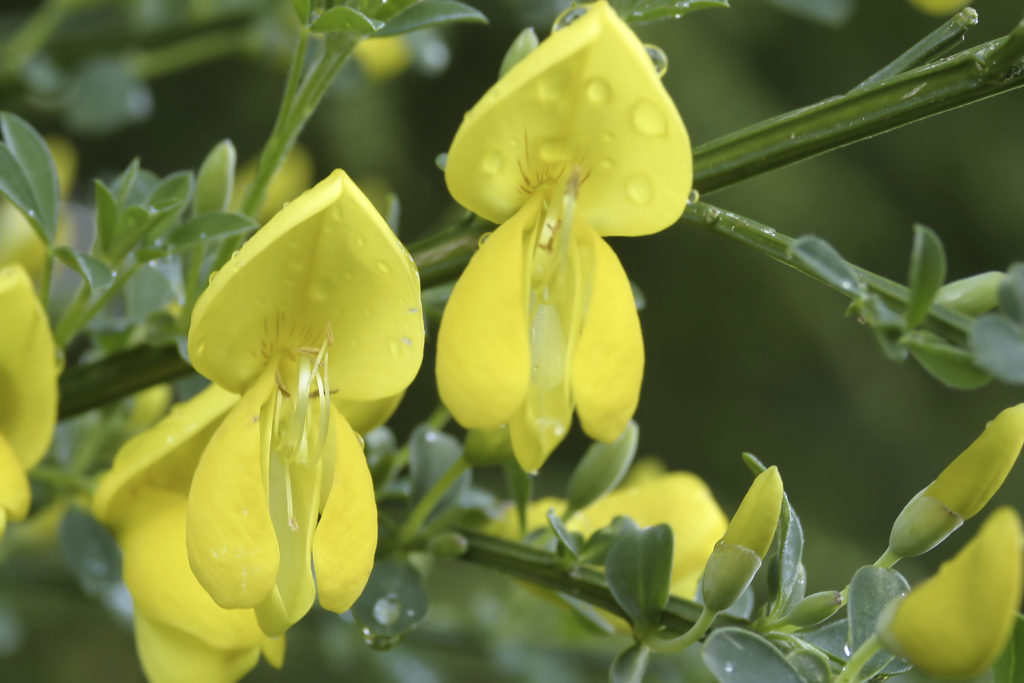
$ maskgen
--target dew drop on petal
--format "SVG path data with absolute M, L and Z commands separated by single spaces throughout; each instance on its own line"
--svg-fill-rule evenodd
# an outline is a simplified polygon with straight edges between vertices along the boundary
M 660 77 L 664 76 L 668 69 L 668 57 L 662 49 L 656 45 L 650 44 L 645 44 L 644 47 L 651 61 L 656 74 Z
M 632 109 L 631 114 L 631 120 L 633 125 L 637 132 L 650 137 L 656 137 L 664 135 L 666 128 L 666 120 L 664 115 L 652 101 L 644 99 L 636 103 Z
M 391 271 L 390 267 L 387 263 L 382 260 L 377 260 L 376 265 L 377 269 L 383 274 L 389 274 Z
M 696 188 L 692 188 L 688 196 L 687 203 L 692 204 L 697 203 L 700 199 L 700 193 Z
M 478 242 L 478 248 L 483 246 L 492 233 L 490 232 L 485 232 L 479 237 Z M 418 308 L 414 311 L 410 308 L 410 312 L 418 312 Z
M 640 206 L 649 203 L 653 194 L 653 190 L 650 180 L 644 176 L 638 175 L 628 179 L 626 186 L 626 193 L 629 199 Z
M 608 102 L 611 98 L 611 89 L 608 83 L 603 78 L 593 78 L 588 83 L 586 87 L 586 96 L 589 101 L 595 104 L 602 104 Z
M 552 32 L 558 31 L 566 27 L 584 15 L 587 11 L 588 7 L 578 6 L 567 8 L 555 20 L 552 26 Z
M 481 165 L 482 170 L 489 175 L 495 175 L 501 172 L 504 165 L 504 157 L 500 150 L 492 150 L 484 156 Z

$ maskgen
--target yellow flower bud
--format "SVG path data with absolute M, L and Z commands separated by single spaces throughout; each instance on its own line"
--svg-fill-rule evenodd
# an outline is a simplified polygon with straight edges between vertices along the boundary
M 958 11 L 969 4 L 969 0 L 909 0 L 909 4 L 921 12 L 934 16 L 948 16 Z
M 907 660 L 924 673 L 945 678 L 968 678 L 978 675 L 988 668 L 1003 650 L 1013 630 L 1016 611 L 1021 601 L 1024 534 L 1019 517 L 1012 508 L 1002 507 L 992 514 L 975 537 L 952 559 L 941 566 L 937 574 L 916 588 L 901 602 L 885 611 L 879 623 L 879 637 L 886 648 Z
M 1024 403 L 1004 410 L 991 421 L 977 439 L 940 473 L 936 480 L 909 502 L 894 523 L 890 539 L 890 551 L 898 557 L 912 557 L 927 551 L 945 538 L 965 520 L 975 515 L 987 503 L 1002 484 L 1016 460 L 1024 442 Z
M 720 611 L 729 607 L 744 591 L 760 567 L 761 563 L 771 544 L 777 526 L 783 500 L 783 485 L 777 468 L 772 466 L 756 477 L 731 521 L 722 540 L 716 545 L 706 565 L 702 585 L 702 595 L 705 606 L 711 611 Z

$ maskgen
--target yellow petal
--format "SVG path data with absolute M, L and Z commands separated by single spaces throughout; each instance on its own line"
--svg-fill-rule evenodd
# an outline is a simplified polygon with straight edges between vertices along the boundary
M 404 391 L 397 394 L 370 401 L 359 401 L 338 399 L 331 401 L 348 422 L 354 431 L 360 434 L 364 434 L 385 423 L 396 410 L 404 395 Z
M 0 539 L 3 535 L 3 528 L 8 520 L 19 520 L 24 518 L 29 511 L 31 500 L 31 494 L 28 480 L 22 465 L 1 433 L 0 435 L 0 515 L 2 519 L 0 525 Z
M 489 235 L 457 281 L 444 311 L 438 335 L 436 373 L 440 397 L 457 421 L 467 429 L 496 427 L 505 423 L 520 406 L 525 398 L 530 376 L 530 351 L 527 333 L 527 293 L 524 269 L 524 241 L 538 220 L 542 198 L 538 196 L 530 202 L 514 217 Z
M 145 613 L 137 610 L 135 614 L 135 640 L 143 670 L 149 683 L 233 683 L 241 678 L 257 664 L 260 651 L 257 646 L 239 650 L 225 650 L 213 647 L 192 635 L 149 618 Z
M 596 440 L 608 442 L 618 437 L 632 417 L 638 402 L 644 363 L 644 347 L 634 299 L 628 279 L 618 259 L 606 242 L 581 222 L 577 227 L 580 249 L 590 250 L 593 256 L 593 276 L 589 303 L 572 362 L 572 388 L 578 416 L 585 432 Z
M 187 517 L 187 543 L 189 563 L 198 580 L 218 604 L 225 608 L 255 606 L 265 598 L 274 586 L 279 562 L 278 545 L 270 515 L 261 462 L 260 409 L 274 391 L 276 366 L 271 365 L 233 407 L 211 438 L 196 468 L 188 498 Z
M 264 657 L 271 666 L 276 669 L 280 669 L 283 665 L 286 651 L 286 638 L 283 636 L 274 637 L 266 636 L 261 640 L 261 650 Z
M 378 213 L 343 171 L 337 171 L 290 203 L 253 236 L 218 273 L 195 305 L 188 343 L 190 358 L 198 371 L 225 388 L 240 393 L 253 382 L 274 354 L 306 347 L 318 348 L 332 329 L 334 340 L 330 363 L 330 384 L 339 399 L 369 400 L 394 395 L 407 387 L 422 361 L 423 329 L 417 272 L 407 252 Z
M 617 516 L 625 515 L 642 527 L 666 523 L 672 528 L 674 539 L 671 586 L 673 594 L 691 598 L 696 595 L 697 585 L 711 551 L 726 531 L 727 521 L 707 485 L 696 475 L 686 472 L 672 472 L 629 486 L 624 486 L 599 499 L 576 514 L 569 523 L 570 530 L 579 531 L 586 536 L 607 525 Z
M 510 217 L 538 187 L 551 182 L 575 164 L 583 168 L 577 213 L 601 234 L 638 235 L 660 231 L 675 222 L 682 213 L 692 184 L 692 157 L 688 136 L 675 106 L 665 90 L 642 43 L 605 2 L 588 5 L 585 15 L 550 36 L 497 82 L 467 114 L 452 143 L 446 164 L 446 182 L 453 197 L 462 205 L 498 224 Z
M 968 678 L 983 673 L 1002 651 L 1011 634 L 1021 600 L 1022 558 L 1024 551 L 1024 535 L 1018 515 L 1012 508 L 1004 507 L 992 513 L 975 537 L 955 556 L 941 566 L 937 574 L 913 589 L 879 632 L 887 648 L 903 657 L 925 673 L 946 678 Z
M 225 609 L 217 605 L 196 579 L 189 565 L 186 548 L 186 496 L 147 486 L 132 507 L 131 521 L 117 534 L 123 555 L 123 577 L 132 595 L 135 608 L 150 619 L 185 632 L 214 648 L 226 650 L 257 647 L 263 638 L 252 610 Z
M 16 264 L 0 268 L 0 329 L 7 331 L 0 335 L 0 432 L 25 470 L 31 469 L 45 454 L 55 429 L 57 413 L 57 381 L 56 350 L 45 311 L 36 295 L 29 277 L 22 267 Z
M 176 405 L 169 414 L 149 429 L 129 439 L 116 454 L 111 469 L 100 478 L 93 500 L 92 510 L 96 518 L 114 527 L 119 526 L 142 488 L 149 486 L 187 494 L 199 458 L 222 419 L 240 397 L 212 384 L 189 401 Z
M 982 434 L 942 471 L 935 481 L 923 493 L 938 500 L 965 521 L 979 512 L 1000 487 L 1016 461 L 1024 443 L 1024 403 L 1001 411 L 986 427 Z
M 777 468 L 772 466 L 757 476 L 745 495 L 729 524 L 721 543 L 741 546 L 750 550 L 763 559 L 773 539 L 780 514 L 783 500 L 783 484 Z
M 372 479 L 359 440 L 341 415 L 333 410 L 332 423 L 337 439 L 335 458 L 334 478 L 328 500 L 313 539 L 313 555 L 319 603 L 327 610 L 340 613 L 348 610 L 362 592 L 372 569 L 377 540 L 377 512 Z

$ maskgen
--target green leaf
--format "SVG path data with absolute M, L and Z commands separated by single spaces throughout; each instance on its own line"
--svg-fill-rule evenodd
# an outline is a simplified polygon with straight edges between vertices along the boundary
M 419 574 L 413 566 L 404 560 L 385 558 L 376 561 L 364 591 L 351 608 L 352 615 L 364 628 L 367 644 L 378 649 L 389 649 L 397 644 L 403 635 L 415 627 L 425 617 L 428 607 L 428 598 Z
M 609 524 L 594 532 L 586 541 L 579 554 L 580 563 L 596 565 L 604 565 L 609 551 L 611 547 L 619 536 L 629 531 L 635 531 L 639 528 L 631 519 L 625 516 L 616 516 Z
M 808 649 L 795 650 L 786 656 L 787 663 L 800 675 L 804 681 L 830 681 L 831 669 L 828 658 L 821 653 Z
M 957 389 L 975 389 L 985 385 L 992 379 L 991 375 L 976 365 L 970 352 L 962 348 L 949 344 L 937 335 L 925 330 L 917 330 L 904 336 L 900 341 L 926 371 L 946 386 Z
M 844 292 L 863 296 L 866 290 L 858 275 L 853 269 L 829 243 L 817 236 L 804 236 L 797 238 L 790 246 L 789 251 L 792 258 L 828 283 Z
M 52 235 L 48 235 L 39 220 L 39 213 L 37 209 L 30 185 L 19 163 L 7 146 L 0 142 L 0 193 L 7 197 L 25 216 L 44 243 L 52 243 Z
M 94 180 L 96 214 L 97 237 L 100 252 L 106 254 L 111 244 L 118 225 L 118 210 L 117 201 L 111 191 L 100 179 Z
M 384 26 L 375 35 L 380 36 L 396 35 L 453 22 L 489 23 L 486 16 L 478 10 L 466 4 L 452 0 L 424 0 L 411 5 L 388 20 Z
M 991 313 L 981 317 L 971 326 L 968 336 L 968 345 L 978 366 L 1002 381 L 1014 384 L 1024 384 L 1024 328 L 1003 315 Z
M 456 438 L 426 424 L 420 424 L 413 431 L 409 440 L 409 463 L 412 487 L 411 491 L 412 503 L 418 502 L 447 471 L 458 461 L 462 454 L 462 445 Z M 467 471 L 460 476 L 456 482 L 444 495 L 431 513 L 432 518 L 455 503 L 471 482 L 471 472 Z
M 660 612 L 668 602 L 673 549 L 673 536 L 671 528 L 665 523 L 640 530 L 625 528 L 611 546 L 605 561 L 605 572 L 610 591 L 633 623 L 643 627 L 657 625 Z
M 17 163 L 29 190 L 34 212 L 29 214 L 30 221 L 37 222 L 44 232 L 44 238 L 47 243 L 52 243 L 57 227 L 60 199 L 57 173 L 52 157 L 43 139 L 33 127 L 23 119 L 8 112 L 0 113 L 0 127 L 7 150 Z
M 945 280 L 947 267 L 946 257 L 941 240 L 933 230 L 921 224 L 915 224 L 913 242 L 908 276 L 909 292 L 907 307 L 904 313 L 907 329 L 913 329 L 923 322 L 936 295 Z
M 875 633 L 877 619 L 884 608 L 894 599 L 910 591 L 910 585 L 903 576 L 894 570 L 871 566 L 861 567 L 854 575 L 849 586 L 848 601 L 849 628 L 847 643 L 851 651 L 855 651 L 870 637 Z M 881 671 L 894 657 L 890 654 L 883 651 L 871 659 L 862 671 L 862 675 L 866 679 Z
M 499 69 L 499 79 L 503 76 L 514 66 L 518 63 L 530 53 L 538 47 L 539 41 L 536 33 L 533 27 L 527 27 L 520 32 L 513 41 L 504 56 Z
M 532 497 L 533 483 L 533 478 L 523 470 L 516 459 L 505 461 L 503 468 L 505 485 L 510 497 L 515 503 L 520 524 L 520 529 L 523 534 L 527 533 L 526 522 L 526 515 L 527 507 Z
M 227 237 L 245 234 L 259 227 L 255 221 L 248 217 L 241 214 L 231 213 L 210 212 L 201 214 L 190 219 L 178 226 L 167 236 L 166 243 L 170 248 L 171 253 L 183 250 L 210 242 L 216 242 Z
M 82 276 L 89 287 L 91 292 L 95 294 L 103 291 L 109 287 L 114 280 L 115 274 L 106 264 L 92 256 L 78 251 L 70 247 L 60 246 L 54 249 L 55 256 Z
M 193 211 L 197 214 L 216 211 L 227 211 L 232 194 L 237 157 L 235 147 L 229 139 L 224 139 L 213 147 L 200 166 L 196 179 L 196 188 L 193 204 Z
M 612 663 L 609 673 L 609 683 L 641 683 L 647 668 L 650 652 L 648 647 L 640 643 L 636 643 L 619 654 Z
M 161 212 L 181 208 L 186 204 L 191 196 L 194 185 L 194 179 L 191 171 L 180 171 L 166 176 L 152 191 L 146 204 L 154 210 Z
M 998 297 L 1000 309 L 1012 320 L 1017 323 L 1024 324 L 1024 264 L 1015 263 L 1007 270 L 1006 277 L 998 287 Z
M 633 24 L 639 24 L 668 19 L 677 19 L 692 11 L 715 8 L 730 8 L 728 0 L 612 0 L 610 3 L 624 21 Z
M 295 10 L 296 16 L 302 25 L 306 25 L 309 18 L 310 4 L 310 0 L 292 0 L 293 9 Z
M 61 521 L 59 533 L 59 544 L 65 563 L 85 594 L 91 596 L 98 596 L 119 583 L 121 576 L 121 553 L 114 538 L 105 528 L 84 511 L 72 505 Z
M 829 654 L 838 661 L 845 662 L 852 653 L 849 649 L 848 643 L 849 627 L 849 620 L 844 618 L 812 631 L 801 633 L 800 638 L 806 642 Z
M 567 529 L 561 519 L 553 509 L 549 509 L 546 514 L 549 525 L 561 543 L 573 556 L 578 558 L 580 554 L 580 546 L 581 540 L 578 534 L 574 534 Z
M 751 631 L 736 627 L 724 627 L 714 630 L 705 642 L 701 652 L 704 662 L 720 683 L 806 683 L 774 646 L 764 638 Z
M 618 485 L 628 470 L 636 454 L 640 430 L 634 421 L 630 421 L 620 436 L 614 441 L 610 443 L 595 442 L 589 447 L 569 478 L 566 495 L 568 502 L 567 516 L 593 502 Z
M 312 30 L 316 32 L 348 31 L 358 35 L 362 35 L 374 33 L 384 26 L 384 22 L 369 17 L 354 8 L 343 6 L 335 6 L 323 12 L 311 25 Z
M 1024 683 L 1024 615 L 1017 614 L 1013 633 L 1001 655 L 996 661 L 992 668 L 993 678 L 993 683 Z

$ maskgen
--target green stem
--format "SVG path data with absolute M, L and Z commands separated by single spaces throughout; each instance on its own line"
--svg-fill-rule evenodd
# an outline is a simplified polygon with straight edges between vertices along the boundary
M 682 635 L 671 639 L 664 639 L 655 634 L 643 638 L 643 643 L 655 652 L 664 653 L 675 653 L 683 651 L 703 638 L 711 628 L 719 612 L 709 609 L 705 606 L 693 626 Z
M 142 264 L 137 262 L 122 269 L 107 288 L 87 305 L 85 303 L 90 301 L 91 293 L 86 284 L 79 290 L 71 305 L 62 318 L 54 332 L 54 338 L 57 345 L 64 348 L 74 337 L 124 286 L 139 269 Z
M 938 113 L 944 112 L 1024 85 L 1024 27 L 1022 23 L 1009 34 L 936 63 L 927 65 L 836 97 L 771 118 L 699 146 L 694 151 L 694 186 L 701 192 L 706 193 L 774 169 L 862 140 Z
M 855 651 L 846 664 L 834 683 L 855 683 L 860 680 L 859 674 L 864 667 L 872 658 L 877 653 L 883 648 L 877 636 L 873 634 Z
M 64 468 L 50 465 L 38 465 L 29 471 L 29 478 L 33 480 L 47 484 L 55 488 L 70 490 L 76 492 L 92 493 L 93 485 L 89 478 Z
M 894 552 L 893 552 L 891 548 L 887 548 L 885 552 L 875 561 L 873 566 L 887 569 L 891 568 L 902 558 Z
M 59 414 L 62 420 L 156 384 L 174 379 L 192 371 L 188 363 L 181 358 L 175 346 L 155 347 L 144 346 L 121 353 L 91 364 L 70 367 L 60 376 Z
M 469 461 L 461 456 L 434 484 L 413 508 L 409 516 L 399 529 L 396 542 L 399 547 L 407 547 L 415 538 L 430 514 L 443 497 L 469 467 Z
M 173 73 L 244 51 L 249 43 L 248 31 L 244 27 L 212 31 L 179 41 L 173 44 L 143 51 L 132 52 L 128 56 L 128 67 L 138 77 L 147 80 Z
M 907 50 L 894 60 L 859 84 L 852 90 L 860 90 L 893 77 L 939 58 L 963 40 L 967 31 L 978 24 L 978 12 L 969 6 Z
M 562 558 L 553 553 L 517 543 L 469 531 L 462 531 L 468 542 L 468 548 L 459 560 L 491 568 L 536 585 L 568 595 L 610 612 L 624 619 L 629 617 L 613 597 L 602 572 L 592 568 L 577 566 L 567 568 Z M 687 632 L 700 618 L 702 607 L 693 602 L 675 597 L 671 597 L 656 621 L 666 630 L 681 634 Z M 715 620 L 714 626 L 737 626 L 748 625 L 747 621 L 721 613 Z

